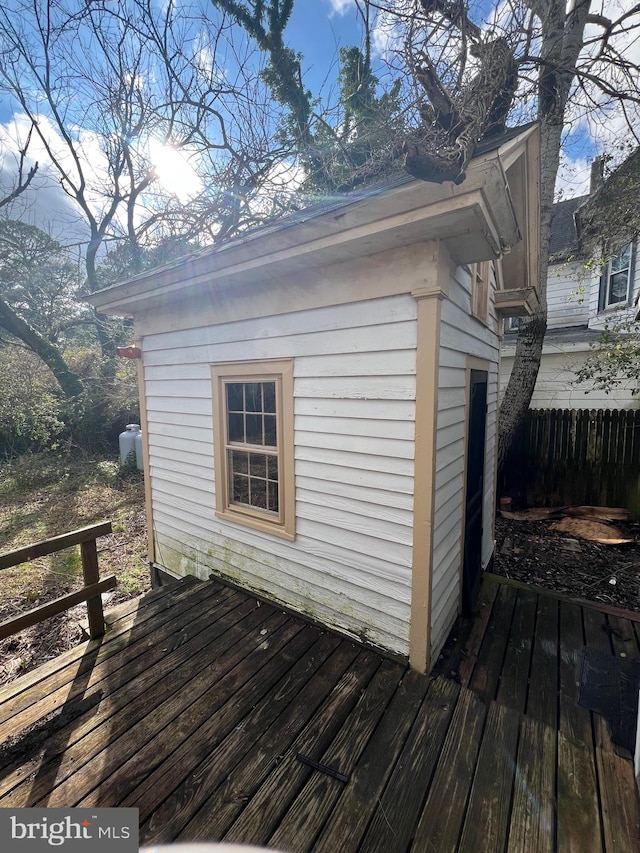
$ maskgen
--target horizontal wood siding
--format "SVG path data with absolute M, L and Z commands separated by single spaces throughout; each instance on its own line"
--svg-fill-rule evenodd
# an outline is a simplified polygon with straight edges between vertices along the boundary
M 600 299 L 599 301 L 601 269 L 596 268 L 591 280 L 589 306 L 589 328 L 601 331 L 605 326 L 606 322 L 612 318 L 612 314 L 615 315 L 615 322 L 619 322 L 625 314 L 628 319 L 633 319 L 635 301 L 640 291 L 640 261 L 637 254 L 640 249 L 640 240 L 636 240 L 634 251 L 635 261 L 634 259 L 633 280 L 630 295 L 630 305 L 623 315 L 621 308 L 616 308 L 600 311 Z
M 436 486 L 433 543 L 432 630 L 432 660 L 436 658 L 458 613 L 462 564 L 467 406 L 467 369 L 469 356 L 489 361 L 487 429 L 486 435 L 484 516 L 482 552 L 483 567 L 487 565 L 493 552 L 493 518 L 495 497 L 494 480 L 498 382 L 498 322 L 491 299 L 488 326 L 470 315 L 471 298 L 469 273 L 463 268 L 459 268 L 451 279 L 449 299 L 442 304 L 436 451 Z
M 621 383 L 614 393 L 606 394 L 603 390 L 594 389 L 591 382 L 576 384 L 576 370 L 585 362 L 589 352 L 568 352 L 543 353 L 538 376 L 530 405 L 532 409 L 562 408 L 585 409 L 605 409 L 636 408 L 640 407 L 640 398 L 632 393 L 636 383 L 630 381 Z M 513 355 L 506 355 L 501 358 L 500 371 L 500 379 L 501 391 L 504 392 L 513 366 Z
M 589 317 L 590 292 L 593 273 L 585 268 L 584 264 L 578 261 L 572 261 L 549 266 L 547 284 L 548 318 L 548 328 L 557 328 L 587 324 Z
M 411 574 L 415 392 L 416 303 L 409 295 L 373 300 L 217 326 L 146 336 L 143 343 L 156 561 L 177 575 L 194 574 L 204 579 L 213 572 L 393 652 L 407 655 Z M 294 385 L 296 505 L 296 539 L 291 543 L 215 517 L 215 470 L 210 369 L 211 363 L 262 358 L 294 358 Z

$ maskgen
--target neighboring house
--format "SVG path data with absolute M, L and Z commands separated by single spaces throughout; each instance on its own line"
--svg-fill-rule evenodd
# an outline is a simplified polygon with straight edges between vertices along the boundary
M 622 309 L 631 314 L 640 289 L 640 265 L 636 265 L 637 245 L 630 243 L 623 248 L 619 255 L 602 268 L 588 259 L 580 249 L 575 219 L 576 213 L 590 197 L 586 195 L 557 203 L 553 208 L 547 292 L 548 306 L 548 324 L 538 377 L 530 406 L 535 409 L 558 408 L 602 409 L 637 408 L 640 404 L 638 397 L 632 393 L 635 383 L 623 381 L 614 392 L 608 394 L 589 383 L 576 383 L 576 370 L 584 364 L 605 327 L 605 322 Z M 516 343 L 517 321 L 506 320 L 500 367 L 501 390 L 505 387 L 512 369 Z
M 424 672 L 437 655 L 464 602 L 469 602 L 493 553 L 500 314 L 527 311 L 537 298 L 539 135 L 535 125 L 479 145 L 462 185 L 421 183 L 404 175 L 336 202 L 319 205 L 87 298 L 100 312 L 134 316 L 137 337 L 145 459 L 150 561 L 155 568 L 174 576 L 214 574 L 405 659 Z

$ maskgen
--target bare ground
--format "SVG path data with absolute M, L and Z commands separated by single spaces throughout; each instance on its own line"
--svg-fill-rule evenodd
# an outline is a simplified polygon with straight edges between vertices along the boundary
M 640 525 L 615 525 L 628 533 L 633 542 L 626 545 L 603 545 L 567 536 L 550 529 L 552 521 L 521 521 L 503 518 L 499 512 L 496 521 L 496 546 L 493 571 L 499 575 L 529 584 L 545 588 L 577 598 L 587 599 L 629 610 L 640 611 Z
M 112 521 L 113 533 L 97 540 L 100 576 L 115 574 L 118 580 L 117 588 L 102 596 L 106 607 L 145 592 L 150 586 L 147 562 L 143 478 L 136 473 L 121 472 L 116 461 L 99 459 L 79 460 L 64 457 L 33 457 L 0 467 L 0 552 L 4 552 L 94 523 Z M 0 622 L 82 586 L 82 573 L 78 546 L 2 572 L 0 591 Z M 86 639 L 86 607 L 84 603 L 0 642 L 0 683 L 8 682 Z

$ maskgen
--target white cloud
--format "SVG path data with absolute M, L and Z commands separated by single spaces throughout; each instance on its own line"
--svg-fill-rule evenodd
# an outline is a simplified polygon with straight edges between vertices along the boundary
M 5 214 L 41 228 L 64 245 L 88 240 L 88 229 L 76 204 L 61 188 L 58 177 L 51 164 L 45 146 L 37 136 L 33 133 L 24 164 L 25 173 L 38 162 L 38 170 L 30 186 L 10 207 L 3 210 Z M 0 125 L 0 190 L 3 194 L 11 191 L 16 184 L 21 149 L 27 141 L 30 123 L 26 115 L 16 113 L 10 121 Z M 57 154 L 62 156 L 62 138 L 55 139 L 54 129 L 44 118 L 40 123 Z
M 331 8 L 330 17 L 333 17 L 334 15 L 343 16 L 351 9 L 354 7 L 354 0 L 328 0 Z

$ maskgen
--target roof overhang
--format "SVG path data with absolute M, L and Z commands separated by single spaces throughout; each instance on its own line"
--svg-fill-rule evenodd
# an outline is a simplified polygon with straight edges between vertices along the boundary
M 520 224 L 529 219 L 522 207 L 528 201 L 520 185 L 513 195 L 509 178 L 533 139 L 537 139 L 537 127 L 532 127 L 502 146 L 473 159 L 462 184 L 433 184 L 410 179 L 398 185 L 353 200 L 329 210 L 300 215 L 249 233 L 219 246 L 208 249 L 84 298 L 101 312 L 122 315 L 136 315 L 171 299 L 171 295 L 198 288 L 203 284 L 223 288 L 242 280 L 256 286 L 282 281 L 283 277 L 304 273 L 343 261 L 375 254 L 429 240 L 442 240 L 455 263 L 462 264 L 499 258 L 527 240 Z M 515 285 L 529 287 L 521 278 L 527 273 L 523 268 Z

